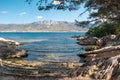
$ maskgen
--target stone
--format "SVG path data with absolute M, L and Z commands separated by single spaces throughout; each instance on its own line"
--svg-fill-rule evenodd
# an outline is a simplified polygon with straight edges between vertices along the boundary
M 110 35 L 110 37 L 112 40 L 116 38 L 118 36 L 114 35 Z
M 81 36 L 77 37 L 78 42 L 76 42 L 80 45 L 88 45 L 86 46 L 91 45 L 95 45 L 101 47 L 109 46 L 114 45 L 120 45 L 120 35 L 116 35 L 112 34 L 114 35 L 105 36 L 100 38 L 95 37 Z
M 0 58 L 19 58 L 19 57 L 24 57 L 24 56 L 27 56 L 27 51 L 26 50 L 20 49 L 18 47 L 15 46 L 18 45 L 18 43 L 14 43 L 14 45 L 13 45 L 13 41 L 12 44 L 11 43 L 9 43 L 9 40 L 3 40 L 1 39 L 0 41 Z M 2 40 L 2 41 L 1 40 Z
M 91 45 L 87 46 L 84 47 L 85 51 L 91 51 L 101 48 L 99 46 Z
M 0 37 L 0 41 L 7 42 L 9 44 L 18 46 L 22 44 L 16 41 L 3 38 Z
M 76 39 L 80 42 L 77 43 L 80 45 L 96 45 L 96 41 L 99 39 L 96 37 L 84 37 L 86 38 L 82 37 L 80 37 Z
M 74 75 L 78 74 L 77 75 L 79 76 L 88 77 L 88 76 L 92 78 L 94 80 L 94 79 L 97 80 L 95 79 L 104 80 L 102 79 L 107 80 L 119 80 L 120 78 L 119 79 L 120 75 L 120 51 L 118 54 L 117 52 L 117 56 L 115 53 L 115 50 L 113 54 L 115 54 L 115 55 L 109 56 L 109 53 L 104 53 L 107 54 L 106 57 L 102 57 L 98 58 L 96 57 L 95 59 L 95 56 L 93 61 L 92 59 L 94 58 L 91 58 L 91 60 L 88 60 L 85 64 L 85 66 L 81 67 L 79 67 L 77 71 L 75 71 Z M 88 58 L 90 58 L 89 56 Z
M 85 46 L 91 46 L 91 44 L 94 45 L 100 46 L 99 47 L 99 49 L 97 49 L 93 50 L 78 54 L 78 56 L 83 57 L 84 57 L 85 61 L 86 61 L 84 65 L 82 67 L 78 67 L 78 68 L 73 70 L 70 76 L 74 76 L 75 77 L 70 79 L 72 80 L 79 77 L 79 80 L 82 79 L 81 76 L 84 77 L 84 80 L 88 78 L 86 77 L 92 78 L 92 80 L 120 80 L 120 35 L 108 35 L 110 36 L 105 36 L 101 38 L 94 38 L 93 40 L 93 37 L 89 37 L 85 39 L 79 39 L 79 44 L 85 44 Z M 89 42 L 90 44 L 88 44 Z

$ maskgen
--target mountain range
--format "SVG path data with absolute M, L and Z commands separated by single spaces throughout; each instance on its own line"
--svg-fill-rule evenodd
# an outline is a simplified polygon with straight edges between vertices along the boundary
M 89 28 L 84 28 L 76 26 L 74 23 L 74 22 L 60 21 L 46 20 L 45 21 L 33 22 L 34 23 L 20 24 L 0 24 L 0 32 L 55 32 L 62 31 L 60 32 L 64 31 L 68 31 L 72 32 L 79 31 L 87 31 L 88 29 Z

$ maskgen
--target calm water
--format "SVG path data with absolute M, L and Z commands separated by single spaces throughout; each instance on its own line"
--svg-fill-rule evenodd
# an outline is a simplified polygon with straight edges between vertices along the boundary
M 8 33 L 10 32 L 6 32 L 4 33 L 0 33 L 0 37 L 2 37 L 8 39 L 16 40 L 16 41 L 24 43 L 23 45 L 19 46 L 20 47 L 24 49 L 28 50 L 28 54 L 29 54 L 27 58 L 25 58 L 23 59 L 35 60 L 52 61 L 64 61 L 75 60 L 79 60 L 79 58 L 76 54 L 83 52 L 83 49 L 82 51 L 81 46 L 76 44 L 76 39 L 72 38 L 71 37 L 71 36 L 78 35 L 82 35 L 85 33 L 83 32 L 28 32 L 30 33 L 26 32 L 20 32 L 14 33 L 12 32 Z

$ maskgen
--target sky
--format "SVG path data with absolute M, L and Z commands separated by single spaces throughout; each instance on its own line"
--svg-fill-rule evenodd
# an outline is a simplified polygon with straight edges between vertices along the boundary
M 74 22 L 75 19 L 81 21 L 86 20 L 88 16 L 88 13 L 85 14 L 81 16 L 78 15 L 85 10 L 82 6 L 79 10 L 71 11 L 66 10 L 66 11 L 51 10 L 45 11 L 39 11 L 37 8 L 36 3 L 35 1 L 37 1 L 38 0 L 34 0 L 34 2 L 30 3 L 32 4 L 28 4 L 27 2 L 24 1 L 26 0 L 0 0 L 0 24 L 21 24 L 34 22 L 46 20 L 64 21 Z

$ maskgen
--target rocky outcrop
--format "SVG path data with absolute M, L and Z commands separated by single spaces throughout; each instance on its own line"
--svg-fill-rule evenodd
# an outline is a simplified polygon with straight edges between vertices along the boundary
M 103 80 L 119 80 L 120 78 L 120 55 L 116 55 L 118 56 L 103 58 L 101 58 L 89 61 L 90 62 L 82 67 L 78 68 L 72 72 L 74 73 L 70 74 L 73 76 L 78 76 L 77 77 L 81 76 L 85 78 L 86 77 L 92 78 L 94 80 L 94 79 L 97 80 L 97 79 L 101 80 L 105 79 Z M 74 79 L 76 77 L 72 78 Z
M 111 36 L 107 36 L 100 38 L 93 38 L 93 37 L 91 38 L 87 37 L 79 39 L 81 40 L 77 39 L 81 42 L 78 42 L 86 45 L 86 41 L 87 43 L 87 45 L 91 45 L 91 44 L 94 45 L 100 46 L 100 49 L 98 49 L 90 51 L 80 54 L 79 55 L 80 57 L 84 57 L 85 59 L 85 64 L 83 66 L 72 70 L 70 76 L 73 78 L 66 78 L 62 80 L 120 80 L 120 35 L 109 35 Z M 92 40 L 94 41 L 89 41 Z M 89 42 L 90 44 L 88 44 Z
M 105 36 L 100 38 L 94 37 L 84 36 L 80 36 L 76 37 L 78 41 L 77 43 L 80 45 L 84 45 L 85 46 L 85 50 L 88 51 L 97 49 L 107 46 L 111 46 L 120 45 L 120 35 L 108 35 L 110 36 Z M 86 46 L 87 46 L 87 47 L 86 48 Z M 94 46 L 94 47 L 93 48 L 93 46 Z
M 0 37 L 0 41 L 6 42 L 6 43 L 17 46 L 21 45 L 22 44 L 18 42 L 13 40 L 5 39 Z
M 106 56 L 107 54 L 108 56 L 107 52 L 108 54 L 109 52 L 109 57 L 111 52 L 112 54 L 115 50 L 114 56 L 117 51 L 119 52 L 120 50 L 120 45 L 116 45 L 118 46 L 110 46 L 104 47 L 100 49 L 92 50 L 94 51 L 89 51 L 82 53 L 78 54 L 78 56 L 83 56 L 83 55 L 87 57 L 88 56 L 92 54 L 96 55 L 100 55 L 99 54 L 103 56 L 104 57 L 106 52 Z M 102 55 L 103 53 L 104 55 L 104 56 Z
M 79 41 L 78 44 L 83 45 L 96 45 L 96 43 L 98 39 L 97 37 L 91 37 L 85 36 L 81 36 L 76 39 Z
M 14 78 L 16 78 L 13 80 L 59 80 L 61 78 L 65 77 L 69 75 L 69 73 L 73 67 L 79 67 L 77 66 L 82 64 L 77 63 L 73 64 L 75 63 L 61 62 L 41 61 L 25 60 L 15 59 L 15 62 L 14 59 L 1 60 L 0 58 L 0 80 L 3 74 L 5 77 L 5 79 L 3 76 L 2 80 L 6 80 L 6 77 L 11 77 L 10 76 Z M 20 79 L 16 79 L 17 78 L 21 78 Z M 11 78 L 10 80 L 12 80 Z M 72 66 L 73 65 L 75 66 Z
M 96 45 L 102 47 L 113 45 L 117 45 L 120 44 L 120 35 L 108 35 L 110 36 L 105 36 L 101 38 L 94 37 L 82 36 L 77 37 L 78 43 L 78 44 L 83 45 Z
M 12 40 L 7 40 L 3 38 L 0 38 L 0 57 L 3 58 L 17 58 L 25 56 L 27 56 L 26 50 L 20 49 L 16 46 L 20 45 L 20 43 Z

